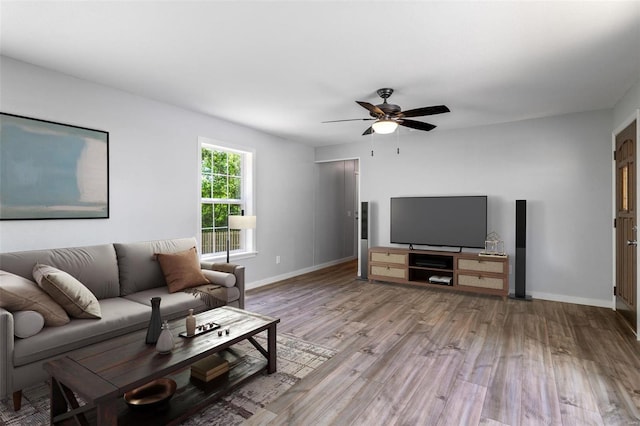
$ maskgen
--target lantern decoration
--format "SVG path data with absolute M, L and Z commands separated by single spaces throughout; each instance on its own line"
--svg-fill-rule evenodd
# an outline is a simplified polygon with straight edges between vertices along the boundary
M 486 236 L 485 243 L 485 250 L 479 254 L 485 256 L 489 256 L 502 257 L 506 256 L 504 249 L 504 242 L 496 232 L 491 232 Z

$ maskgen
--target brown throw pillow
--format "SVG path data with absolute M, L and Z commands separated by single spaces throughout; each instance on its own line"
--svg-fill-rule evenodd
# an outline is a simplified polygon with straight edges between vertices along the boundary
M 173 253 L 155 253 L 166 281 L 170 293 L 177 292 L 189 288 L 210 283 L 200 269 L 196 248 L 192 248 L 181 252 Z
M 54 301 L 51 297 L 38 287 L 36 283 L 20 276 L 4 271 L 0 271 L 0 307 L 12 312 L 32 310 L 41 314 L 44 318 L 46 326 L 60 326 L 68 323 L 70 320 L 67 314 L 61 306 Z
M 101 318 L 101 310 L 98 300 L 92 292 L 74 277 L 65 272 L 48 265 L 36 264 L 33 270 L 33 275 L 39 286 L 57 302 L 58 302 L 69 315 L 76 318 L 91 319 L 97 319 Z

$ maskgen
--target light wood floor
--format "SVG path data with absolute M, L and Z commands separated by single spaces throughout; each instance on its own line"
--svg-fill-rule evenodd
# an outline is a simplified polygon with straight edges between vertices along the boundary
M 537 300 L 529 302 L 466 294 L 437 289 L 425 289 L 356 280 L 356 263 L 350 262 L 247 292 L 246 309 L 282 318 L 278 331 L 336 349 L 338 354 L 254 416 L 250 424 L 335 425 L 640 425 L 640 344 L 609 309 Z

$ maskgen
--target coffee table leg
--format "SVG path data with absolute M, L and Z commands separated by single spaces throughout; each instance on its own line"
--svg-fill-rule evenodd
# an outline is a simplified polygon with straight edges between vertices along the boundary
M 62 392 L 59 382 L 53 377 L 51 377 L 50 390 L 50 417 L 52 425 L 55 417 L 59 415 L 67 412 L 68 408 L 67 403 Z
M 73 391 L 55 378 L 51 376 L 50 397 L 50 423 L 53 424 L 60 419 L 56 417 L 68 413 L 73 414 L 76 424 L 89 426 L 89 424 L 79 404 Z
M 112 399 L 97 404 L 97 422 L 98 426 L 117 426 L 117 418 L 116 401 Z
M 267 367 L 267 373 L 271 374 L 277 371 L 277 361 L 276 338 L 276 325 L 275 323 L 267 329 L 267 334 L 268 344 L 267 348 L 268 352 Z

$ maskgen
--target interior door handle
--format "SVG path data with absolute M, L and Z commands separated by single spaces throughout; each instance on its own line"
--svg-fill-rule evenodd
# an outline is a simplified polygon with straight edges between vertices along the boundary
M 637 240 L 628 240 L 627 243 L 628 246 L 637 246 L 638 244 Z

